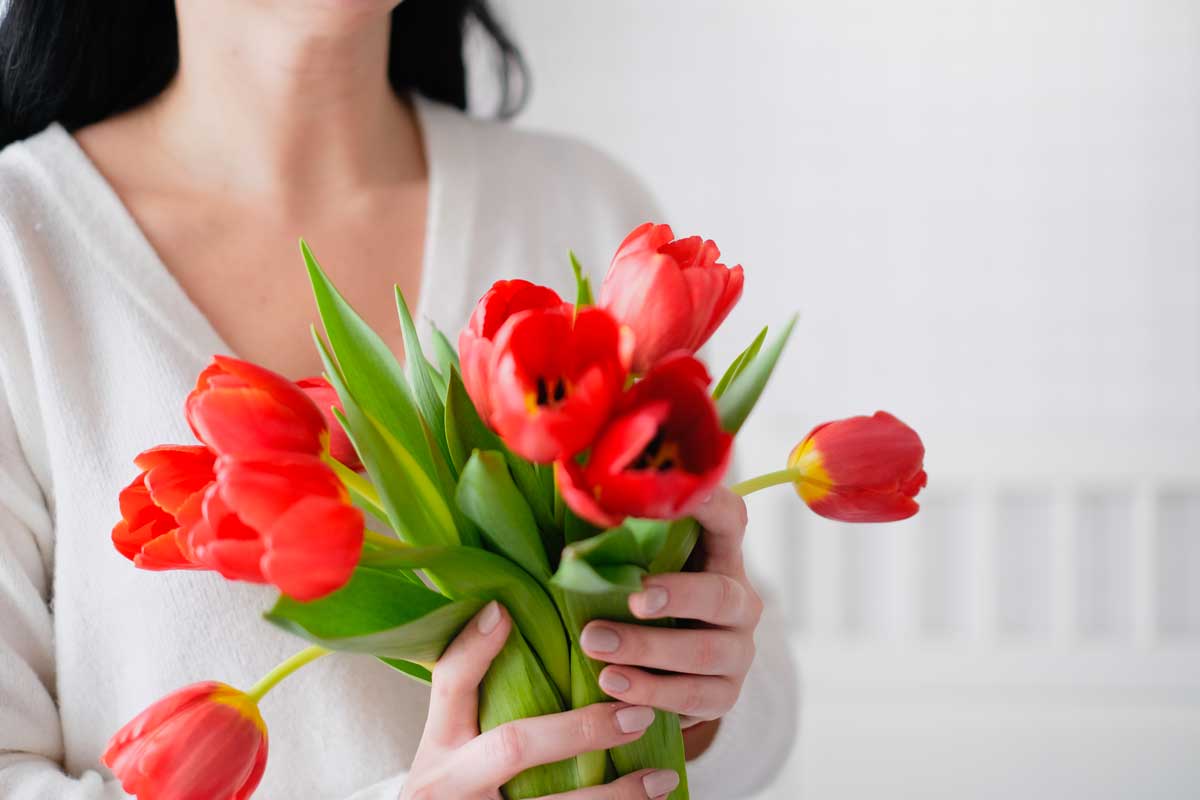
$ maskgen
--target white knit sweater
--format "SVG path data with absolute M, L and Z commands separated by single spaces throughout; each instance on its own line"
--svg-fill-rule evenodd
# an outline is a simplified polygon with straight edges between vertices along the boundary
M 230 351 L 169 273 L 110 187 L 68 133 L 57 125 L 0 153 L 0 797 L 10 800 L 94 800 L 127 796 L 98 761 L 109 735 L 150 702 L 186 684 L 210 678 L 245 687 L 302 644 L 260 619 L 275 594 L 270 587 L 228 582 L 213 573 L 139 572 L 110 545 L 118 490 L 135 474 L 130 458 L 152 444 L 191 441 L 181 403 L 211 354 Z M 457 332 L 480 294 L 499 277 L 521 276 L 567 289 L 565 254 L 570 246 L 599 274 L 624 233 L 656 212 L 641 185 L 603 155 L 578 143 L 469 119 L 450 108 L 419 102 L 430 170 L 430 206 L 419 316 Z M 256 797 L 276 800 L 395 799 L 417 744 L 427 708 L 427 688 L 370 658 L 338 655 L 318 661 L 269 694 L 261 706 L 272 740 L 268 767 Z M 691 767 L 693 797 L 728 800 L 764 783 L 778 767 L 794 733 L 794 683 L 780 631 L 767 628 L 759 636 L 759 659 L 738 708 L 726 718 L 715 745 Z M 298 258 L 295 280 L 306 280 Z

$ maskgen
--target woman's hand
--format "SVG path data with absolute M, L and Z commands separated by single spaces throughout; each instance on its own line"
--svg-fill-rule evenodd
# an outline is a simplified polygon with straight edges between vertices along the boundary
M 589 622 L 582 633 L 581 644 L 589 656 L 618 666 L 606 666 L 600 675 L 600 687 L 613 698 L 679 713 L 685 728 L 720 718 L 734 706 L 755 654 L 754 634 L 764 606 L 746 576 L 741 548 L 747 521 L 746 508 L 740 496 L 722 487 L 694 513 L 704 532 L 696 558 L 703 571 L 655 575 L 645 578 L 643 591 L 629 596 L 630 612 L 642 619 L 675 618 L 700 623 L 690 628 L 670 629 L 602 621 Z M 707 739 L 698 746 L 689 740 L 689 756 L 707 746 Z M 700 728 L 689 732 L 689 739 L 704 738 Z
M 653 709 L 622 703 L 601 703 L 567 712 L 509 722 L 480 735 L 478 724 L 478 690 L 485 672 L 504 644 L 512 627 L 509 616 L 493 601 L 483 608 L 447 649 L 435 667 L 429 713 L 415 759 L 400 796 L 401 800 L 497 800 L 501 797 L 499 787 L 525 769 L 632 742 L 640 737 L 653 721 Z M 641 770 L 603 786 L 581 789 L 547 797 L 540 800 L 659 800 L 677 787 L 680 778 L 673 770 Z

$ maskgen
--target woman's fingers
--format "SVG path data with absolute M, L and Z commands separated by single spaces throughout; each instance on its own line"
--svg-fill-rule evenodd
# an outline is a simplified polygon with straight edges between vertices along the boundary
M 697 721 L 715 719 L 727 713 L 736 703 L 740 691 L 736 680 L 727 677 L 691 675 L 657 675 L 632 667 L 618 667 L 608 666 L 599 675 L 599 685 L 607 694 L 621 701 L 650 706 L 679 714 Z
M 456 751 L 451 771 L 455 778 L 446 786 L 447 797 L 470 797 L 483 790 L 500 786 L 525 769 L 570 758 L 580 754 L 624 745 L 639 738 L 654 721 L 655 713 L 652 708 L 616 703 L 600 703 L 566 712 L 517 720 L 503 724 L 475 738 Z
M 668 629 L 604 621 L 588 623 L 581 634 L 580 643 L 589 656 L 608 663 L 632 665 L 696 675 L 734 675 L 743 673 L 753 659 L 754 649 L 752 641 L 743 633 L 719 629 Z
M 715 490 L 712 496 L 695 510 L 693 515 L 703 530 L 703 543 L 706 555 L 706 570 L 737 577 L 744 571 L 742 545 L 748 518 L 746 506 L 742 498 L 728 489 L 722 487 Z
M 508 615 L 496 601 L 490 601 L 468 624 L 448 647 L 433 669 L 430 705 L 424 734 L 438 745 L 448 747 L 456 746 L 478 735 L 478 688 L 488 668 L 507 640 L 511 625 Z
M 672 770 L 642 770 L 623 777 L 607 785 L 591 787 L 542 797 L 536 800 L 658 800 L 665 797 L 679 785 L 679 774 Z
M 701 621 L 712 625 L 737 628 L 746 627 L 752 628 L 758 623 L 763 607 L 761 599 L 744 583 L 725 574 L 705 572 L 660 574 L 646 580 L 643 590 L 630 596 L 629 605 L 632 612 L 641 619 L 681 618 Z

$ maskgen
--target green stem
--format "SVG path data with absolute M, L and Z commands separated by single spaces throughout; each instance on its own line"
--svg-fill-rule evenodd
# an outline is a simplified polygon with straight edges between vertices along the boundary
M 800 469 L 789 468 L 763 474 L 735 484 L 729 487 L 731 491 L 744 497 L 754 492 L 776 485 L 787 483 L 792 483 L 802 477 Z
M 256 703 L 277 684 L 292 673 L 311 662 L 331 652 L 324 648 L 317 646 L 312 646 L 293 655 L 276 666 L 254 685 L 251 689 L 247 691 L 247 695 Z
M 364 529 L 364 542 L 372 544 L 381 549 L 400 549 L 408 547 L 404 543 L 393 537 L 373 531 L 369 529 Z
M 373 483 L 365 476 L 356 472 L 335 459 L 330 455 L 326 454 L 322 460 L 331 467 L 342 483 L 351 494 L 362 499 L 373 515 L 381 519 L 386 519 L 386 512 L 383 508 L 377 489 Z

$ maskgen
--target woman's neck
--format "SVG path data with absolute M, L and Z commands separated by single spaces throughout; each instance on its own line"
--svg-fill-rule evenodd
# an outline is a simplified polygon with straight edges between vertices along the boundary
M 316 13 L 307 8 L 293 12 L 262 8 L 250 2 L 179 2 L 180 67 L 170 86 L 146 108 L 147 122 L 155 128 L 159 142 L 193 185 L 254 195 L 297 197 L 306 190 L 336 193 L 339 188 L 358 189 L 424 178 L 425 170 L 417 125 L 411 109 L 392 91 L 387 74 L 390 21 L 377 16 Z

